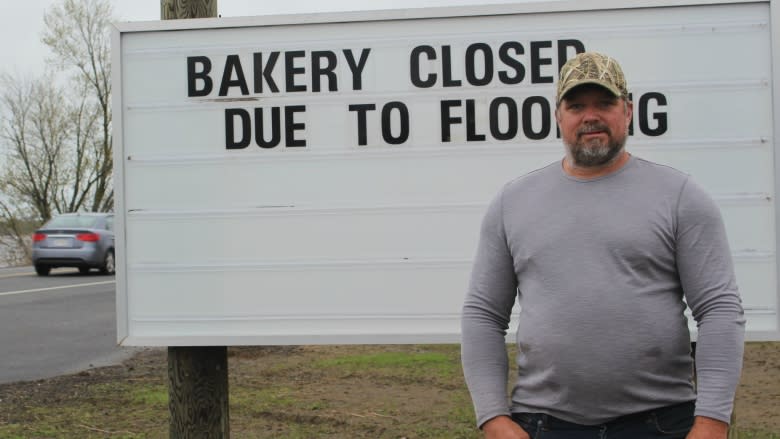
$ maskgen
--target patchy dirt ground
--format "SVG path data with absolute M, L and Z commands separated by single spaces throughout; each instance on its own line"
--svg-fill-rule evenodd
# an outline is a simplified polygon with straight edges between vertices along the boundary
M 462 380 L 457 346 L 413 346 L 316 346 L 268 348 L 250 347 L 229 349 L 231 437 L 240 438 L 480 438 L 473 425 L 473 412 Z M 143 351 L 120 366 L 105 367 L 45 380 L 0 385 L 0 438 L 163 438 L 168 436 L 167 387 L 167 358 L 165 349 Z M 737 397 L 737 426 L 744 438 L 780 438 L 780 343 L 749 343 L 746 349 L 744 373 Z
M 737 418 L 737 426 L 749 429 L 755 429 L 772 433 L 780 439 L 780 342 L 774 343 L 747 343 L 745 353 L 742 378 L 738 389 L 736 402 Z

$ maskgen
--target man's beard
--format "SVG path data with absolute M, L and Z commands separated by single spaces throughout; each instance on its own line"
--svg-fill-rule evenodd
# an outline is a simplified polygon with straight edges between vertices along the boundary
M 626 142 L 627 136 L 622 136 L 616 139 L 610 130 L 606 125 L 598 124 L 591 124 L 579 128 L 576 132 L 576 139 L 574 143 L 564 142 L 574 165 L 581 167 L 594 167 L 603 165 L 608 163 L 616 157 L 623 148 Z M 607 139 L 606 143 L 601 139 L 593 139 L 589 141 L 584 141 L 581 136 L 585 133 L 601 130 L 607 134 Z

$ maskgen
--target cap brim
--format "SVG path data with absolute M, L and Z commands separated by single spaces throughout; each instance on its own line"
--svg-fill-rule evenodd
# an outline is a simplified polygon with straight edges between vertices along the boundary
M 602 81 L 595 79 L 582 79 L 584 80 L 573 81 L 561 90 L 557 99 L 558 102 L 562 101 L 568 93 L 574 89 L 579 87 L 583 85 L 588 85 L 588 84 L 600 86 L 606 89 L 612 93 L 616 97 L 621 97 L 622 93 L 619 89 L 612 84 L 606 81 Z

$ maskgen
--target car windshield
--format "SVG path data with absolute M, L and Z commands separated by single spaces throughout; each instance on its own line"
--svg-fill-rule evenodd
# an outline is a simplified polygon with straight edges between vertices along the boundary
M 72 216 L 59 216 L 52 219 L 46 226 L 48 228 L 70 228 L 74 227 L 85 228 L 93 228 L 97 223 L 99 218 L 95 216 L 86 216 L 74 215 Z

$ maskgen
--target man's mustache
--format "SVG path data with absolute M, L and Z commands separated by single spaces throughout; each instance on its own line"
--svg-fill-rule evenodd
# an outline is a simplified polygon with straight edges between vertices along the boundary
M 578 137 L 584 134 L 588 134 L 590 133 L 603 131 L 609 135 L 611 135 L 611 131 L 607 125 L 599 123 L 595 123 L 593 124 L 584 125 L 578 129 L 577 128 L 576 134 Z

